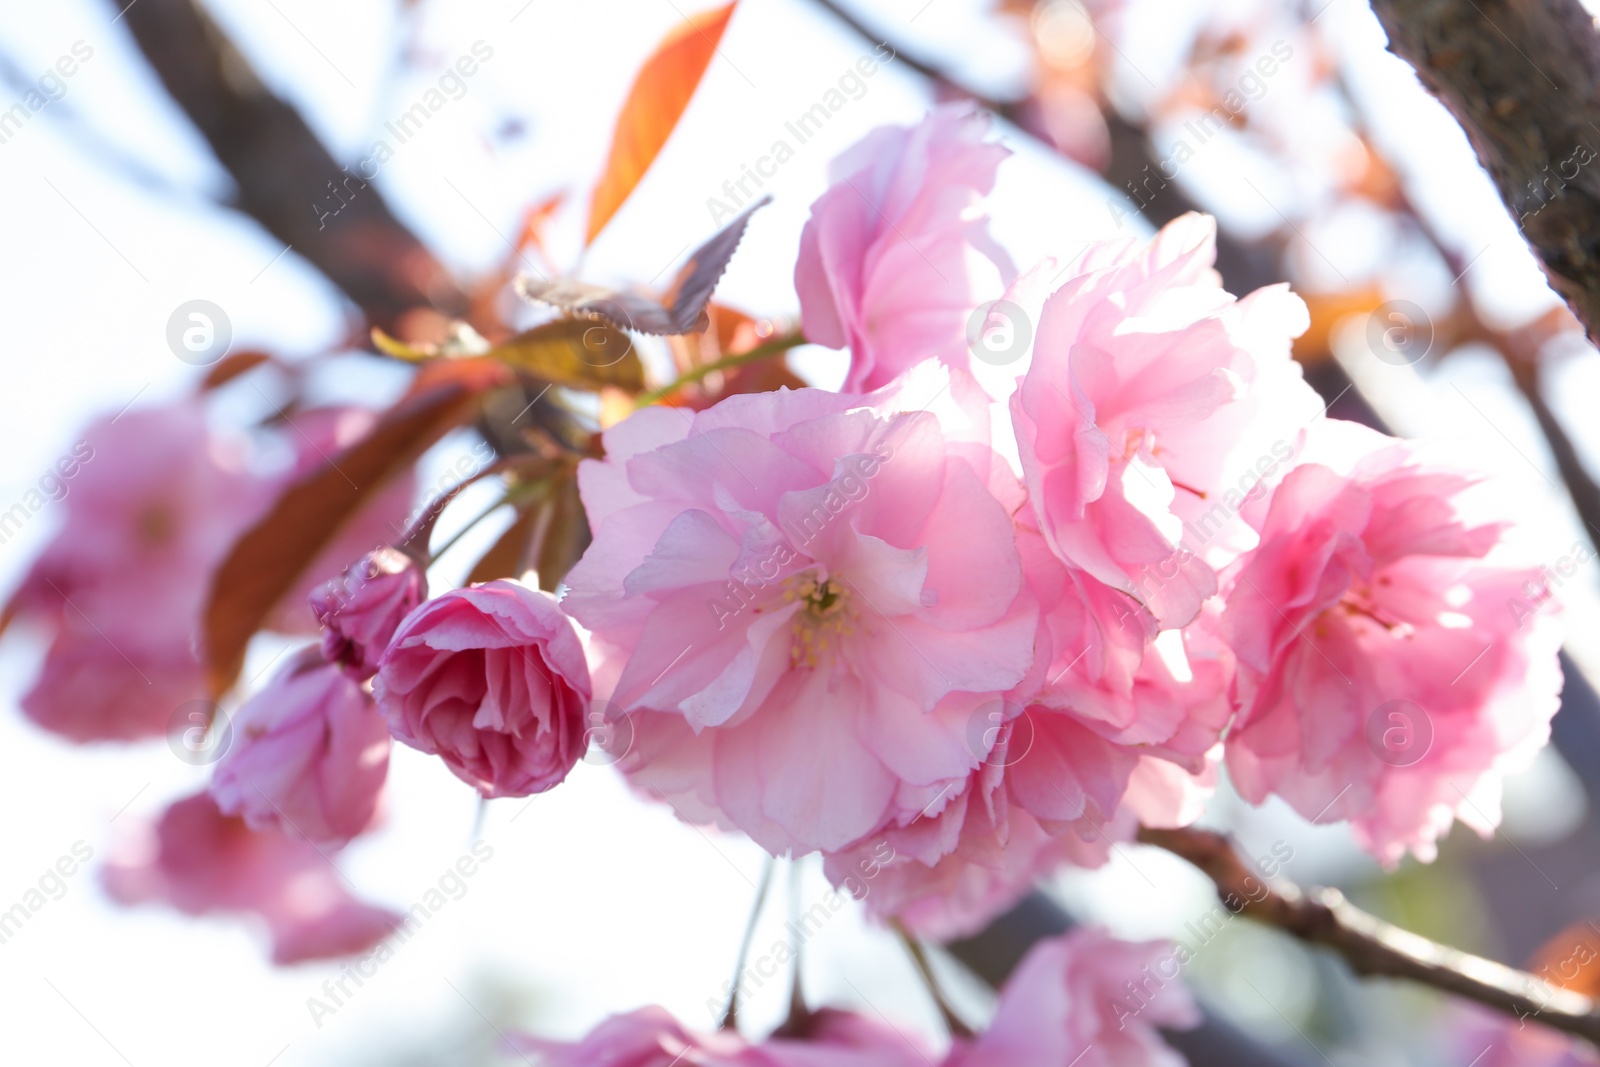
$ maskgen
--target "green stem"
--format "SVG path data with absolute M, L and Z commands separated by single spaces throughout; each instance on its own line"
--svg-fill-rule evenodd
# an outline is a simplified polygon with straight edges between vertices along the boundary
M 799 331 L 772 338 L 749 350 L 706 364 L 695 367 L 683 373 L 673 382 L 654 390 L 643 393 L 636 399 L 636 408 L 656 403 L 672 395 L 684 386 L 697 382 L 716 372 L 759 361 L 785 352 L 808 342 Z

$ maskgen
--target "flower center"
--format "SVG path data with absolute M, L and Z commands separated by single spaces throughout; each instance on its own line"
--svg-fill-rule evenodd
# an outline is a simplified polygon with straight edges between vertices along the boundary
M 852 604 L 845 587 L 831 578 L 818 579 L 813 573 L 796 575 L 786 583 L 784 595 L 785 602 L 800 602 L 800 611 L 796 613 L 792 630 L 791 663 L 796 666 L 814 667 L 835 641 L 854 634 L 859 612 Z
M 1410 624 L 1394 616 L 1380 605 L 1372 589 L 1364 583 L 1356 583 L 1344 594 L 1338 606 L 1346 615 L 1365 617 L 1398 637 L 1409 637 L 1415 629 Z M 1380 584 L 1387 584 L 1387 580 L 1380 578 Z

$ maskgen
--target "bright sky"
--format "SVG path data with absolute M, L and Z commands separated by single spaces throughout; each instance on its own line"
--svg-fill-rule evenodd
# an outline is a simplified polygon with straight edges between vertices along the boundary
M 287 1066 L 398 1062 L 393 1046 L 481 1047 L 511 1017 L 561 1035 L 581 1032 L 607 1013 L 656 1002 L 701 1025 L 727 977 L 762 858 L 749 842 L 680 825 L 667 810 L 632 798 L 609 769 L 582 765 L 565 786 L 539 799 L 491 805 L 483 834 L 495 852 L 466 890 L 319 1029 L 305 1006 L 338 966 L 268 967 L 262 938 L 234 919 L 194 921 L 160 909 L 112 909 L 87 869 L 0 949 L 1 1046 L 9 1063 Z M 226 309 L 238 344 L 311 354 L 337 337 L 340 306 L 316 273 L 253 224 L 210 203 L 228 181 L 152 79 L 108 1 L 64 0 L 0 10 L 0 49 L 30 78 L 82 43 L 92 50 L 64 95 L 0 147 L 0 202 L 10 203 L 0 280 L 7 316 L 9 382 L 0 395 L 0 511 L 35 483 L 93 413 L 181 393 L 195 375 L 166 348 L 166 319 L 180 302 L 203 297 Z M 679 15 L 680 0 L 576 4 L 523 0 L 427 5 L 405 26 L 378 0 L 217 0 L 215 13 L 275 88 L 301 108 L 338 156 L 366 157 L 377 132 L 480 40 L 494 51 L 464 92 L 386 164 L 376 182 L 405 220 L 463 276 L 497 263 L 525 205 L 563 186 L 583 201 L 632 71 Z M 646 181 L 586 259 L 592 280 L 651 280 L 714 228 L 706 205 L 868 50 L 802 0 L 775 0 L 741 9 L 688 115 Z M 34 673 L 38 645 L 12 635 L 0 651 L 0 911 L 80 840 L 103 858 L 120 823 L 150 817 L 206 780 L 158 742 L 132 749 L 74 749 L 26 725 L 14 705 Z M 1457 130 L 1382 48 L 1381 34 L 1360 0 L 1334 0 L 1320 20 L 1380 107 L 1380 138 L 1399 139 L 1423 201 L 1475 263 L 1468 280 L 1498 312 L 1523 316 L 1552 299 Z M 834 154 L 875 124 L 916 120 L 929 103 L 917 77 L 890 64 L 768 183 L 777 200 L 757 217 L 719 295 L 759 313 L 794 314 L 791 273 L 798 232 Z M 369 898 L 406 908 L 467 850 L 476 805 L 468 790 L 434 762 L 396 747 L 387 828 L 339 857 L 340 870 Z M 1399 368 L 1376 389 L 1414 389 L 1414 429 L 1460 436 L 1546 509 L 1556 498 L 1532 470 L 1552 468 L 1493 360 L 1462 354 L 1426 382 Z M 995 199 L 996 229 L 1023 264 L 1117 233 L 1096 180 L 1009 137 L 1019 156 L 1005 168 Z M 938 1028 L 899 949 L 847 911 L 805 947 L 812 999 L 855 1004 L 931 1034 Z M 1206 886 L 1169 858 L 1134 848 L 1104 871 L 1067 880 L 1077 905 L 1130 935 L 1170 932 L 1207 907 Z M 967 77 L 1002 93 L 1025 52 L 966 0 L 881 0 L 869 12 L 898 37 L 954 61 Z M 1292 839 L 1302 880 L 1335 877 L 1357 864 L 1339 829 L 1316 831 L 1277 809 L 1237 816 L 1250 847 Z M 1125 76 L 1136 93 L 1140 65 L 1157 70 L 1197 3 L 1136 2 Z M 1225 146 L 1196 160 L 1185 180 L 1259 226 L 1274 221 L 1236 180 L 1254 164 Z M 1513 790 L 1507 834 L 1547 832 L 1571 786 L 1556 767 L 1531 774 Z M 0 588 L 11 587 L 59 518 L 48 507 L 0 549 Z M 1310 236 L 1333 262 L 1359 262 L 1366 228 L 1352 218 Z M 1565 368 L 1551 393 L 1559 408 L 1600 388 L 1592 358 Z M 1561 510 L 1533 551 L 1551 562 L 1579 535 Z M 756 1027 L 781 1017 L 787 991 L 780 979 L 747 1009 Z M 823 384 L 838 380 L 838 358 L 813 351 L 802 362 Z M 756 953 L 780 937 L 783 894 L 774 894 Z M 802 911 L 824 890 L 819 871 L 807 865 L 800 894 Z M 580 213 L 569 213 L 555 243 L 575 254 Z M 1593 454 L 1600 425 L 1573 417 L 1568 425 Z M 452 439 L 429 458 L 441 470 L 469 445 Z M 409 41 L 417 61 L 395 77 L 392 57 Z M 1580 610 L 1593 613 L 1593 576 L 1584 576 Z M 1307 190 L 1278 182 L 1265 195 L 1292 198 Z M 1296 979 L 1275 976 L 1292 1012 Z M 396 388 L 392 376 L 366 374 L 372 389 Z M 1465 396 L 1499 432 L 1474 424 Z M 146 183 L 135 183 L 119 160 L 137 162 Z M 1417 278 L 1418 293 L 1438 292 L 1440 279 Z M 1275 88 L 1255 107 L 1283 109 Z M 21 93 L 0 85 L 0 111 Z

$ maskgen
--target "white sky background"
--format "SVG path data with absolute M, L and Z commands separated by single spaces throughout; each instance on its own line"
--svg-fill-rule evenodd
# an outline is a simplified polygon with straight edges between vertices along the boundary
M 521 1019 L 556 1034 L 579 1034 L 607 1013 L 660 1002 L 698 1026 L 727 976 L 762 857 L 747 841 L 681 826 L 668 810 L 633 799 L 609 770 L 585 764 L 548 796 L 491 805 L 485 832 L 495 857 L 347 1006 L 315 1028 L 305 1003 L 338 966 L 268 967 L 262 938 L 236 919 L 192 920 L 160 908 L 113 909 L 87 870 L 0 950 L 0 1049 L 6 1062 L 98 1065 L 347 1065 L 448 1029 L 452 1043 L 489 1037 L 505 985 L 522 995 Z M 35 483 L 94 413 L 182 393 L 196 376 L 166 348 L 165 321 L 178 303 L 199 297 L 222 305 L 241 344 L 309 355 L 336 339 L 343 314 L 330 287 L 253 223 L 208 203 L 228 181 L 145 68 L 109 2 L 63 0 L 0 9 L 0 45 L 24 72 L 41 73 L 80 39 L 95 49 L 65 95 L 0 148 L 0 203 L 8 204 L 0 266 L 8 379 L 0 398 L 0 511 Z M 272 86 L 295 103 L 340 158 L 365 157 L 381 124 L 404 110 L 479 38 L 495 53 L 454 100 L 385 166 L 376 182 L 398 213 L 463 277 L 498 264 L 527 204 L 563 186 L 583 205 L 632 72 L 678 17 L 682 1 L 433 3 L 407 28 L 378 0 L 218 0 L 213 9 Z M 650 175 L 586 258 L 592 280 L 649 281 L 713 229 L 704 201 L 763 152 L 868 49 L 802 0 L 776 0 L 739 11 L 690 110 Z M 150 817 L 206 780 L 158 742 L 131 749 L 69 747 L 28 726 L 14 706 L 35 672 L 38 645 L 13 635 L 0 645 L 0 907 L 3 911 L 79 839 L 105 857 L 118 818 Z M 1319 21 L 1383 105 L 1379 134 L 1414 171 L 1416 196 L 1475 262 L 1467 278 L 1492 309 L 1516 320 L 1553 299 L 1454 125 L 1382 48 L 1382 35 L 1361 0 L 1335 0 Z M 829 158 L 875 124 L 915 121 L 928 105 L 921 81 L 890 64 L 768 183 L 777 201 L 757 216 L 719 295 L 756 313 L 793 314 L 792 263 L 799 232 Z M 475 798 L 437 763 L 396 746 L 387 829 L 353 846 L 338 862 L 365 897 L 405 908 L 466 850 Z M 1530 464 L 1555 477 L 1534 429 L 1492 358 L 1462 354 L 1422 382 L 1418 429 L 1455 438 L 1550 510 L 1532 552 L 1550 563 L 1578 538 L 1576 525 Z M 1020 155 L 1005 166 L 994 204 L 997 231 L 1022 264 L 1116 232 L 1096 181 L 1010 136 Z M 846 912 L 806 947 L 812 1000 L 857 1004 L 933 1035 L 938 1028 L 898 947 Z M 1175 863 L 1141 849 L 1069 887 L 1074 900 L 1130 935 L 1170 931 L 1207 906 L 1207 888 Z M 1001 94 L 1025 52 L 966 0 L 880 0 L 870 15 L 920 51 L 950 56 L 963 74 Z M 1276 809 L 1240 818 L 1247 842 L 1293 835 L 1304 880 L 1336 876 L 1355 861 L 1339 830 L 1317 831 Z M 1517 784 L 1508 815 L 1509 835 L 1547 833 L 1570 784 L 1549 764 Z M 1600 428 L 1580 417 L 1600 386 L 1600 364 L 1587 355 L 1556 374 L 1550 395 L 1590 455 Z M 1223 151 L 1196 160 L 1184 179 L 1246 217 L 1263 209 L 1239 189 L 1249 164 Z M 1130 62 L 1158 65 L 1189 5 L 1135 3 Z M 0 551 L 0 588 L 10 589 L 58 519 L 49 506 Z M 170 188 L 142 189 L 84 146 L 83 129 L 138 160 Z M 1364 256 L 1359 219 L 1312 233 L 1320 251 L 1344 264 Z M 787 988 L 780 978 L 747 1011 L 757 1028 L 781 1017 Z M 389 82 L 393 54 L 408 35 L 423 52 L 416 68 Z M 555 231 L 557 247 L 575 257 L 582 211 L 569 211 Z M 784 894 L 774 893 L 756 951 L 780 937 Z M 838 356 L 808 352 L 802 364 L 830 384 L 840 376 Z M 1594 617 L 1592 567 L 1574 590 L 1579 618 Z M 361 378 L 367 399 L 399 382 L 375 371 Z M 820 873 L 808 865 L 802 909 L 821 894 Z M 467 446 L 447 441 L 431 458 L 442 469 Z M 1424 304 L 1440 280 L 1407 278 Z M 509 119 L 526 124 L 521 139 L 495 136 Z M 1456 386 L 1495 424 L 1492 433 L 1462 401 Z

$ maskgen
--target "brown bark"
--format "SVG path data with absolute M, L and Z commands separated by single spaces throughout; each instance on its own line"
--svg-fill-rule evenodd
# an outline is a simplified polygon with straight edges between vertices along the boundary
M 1600 1045 L 1600 1010 L 1588 997 L 1549 984 L 1528 973 L 1434 942 L 1388 923 L 1353 906 L 1334 888 L 1304 890 L 1287 882 L 1262 880 L 1242 862 L 1228 838 L 1214 832 L 1190 828 L 1175 830 L 1141 830 L 1140 840 L 1169 850 L 1193 864 L 1215 883 L 1220 900 L 1232 911 L 1280 929 L 1301 940 L 1334 949 L 1357 974 L 1408 979 L 1471 1000 L 1520 1018 L 1529 1018 Z
M 237 206 L 320 271 L 361 309 L 371 323 L 393 332 L 399 315 L 412 308 L 430 305 L 451 316 L 466 311 L 465 295 L 443 266 L 391 211 L 375 187 L 343 170 L 294 108 L 268 90 L 222 31 L 194 0 L 141 0 L 126 7 L 123 17 L 138 45 L 176 103 L 188 115 L 237 186 Z M 336 216 L 320 218 L 316 205 L 331 197 L 328 182 L 334 182 L 345 201 Z
M 1439 98 L 1459 122 L 1551 282 L 1585 326 L 1591 341 L 1600 341 L 1600 128 L 1595 123 L 1600 101 L 1600 34 L 1579 0 L 1372 0 L 1372 7 L 1389 36 L 1391 51 L 1413 65 L 1424 85 Z

